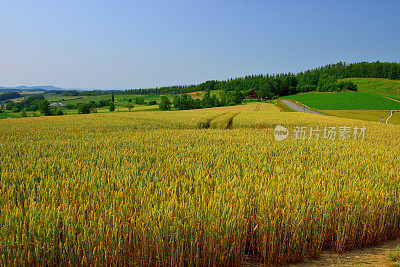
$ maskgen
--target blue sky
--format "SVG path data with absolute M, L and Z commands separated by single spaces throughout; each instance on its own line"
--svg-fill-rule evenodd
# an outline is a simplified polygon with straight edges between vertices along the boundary
M 0 17 L 0 86 L 33 85 L 52 85 L 67 88 L 143 88 L 167 85 L 196 83 L 213 79 L 219 80 L 249 74 L 289 72 L 295 72 L 339 61 L 351 62 L 366 61 L 400 61 L 400 0 L 367 1 L 341 0 L 330 1 L 292 0 L 269 1 L 247 0 L 204 0 L 200 1 L 180 0 L 154 1 L 52 0 L 1 0 Z

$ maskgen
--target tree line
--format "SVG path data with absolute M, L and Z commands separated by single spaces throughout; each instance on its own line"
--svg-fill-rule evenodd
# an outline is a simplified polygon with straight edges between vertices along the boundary
M 216 107 L 232 105 L 236 105 L 242 103 L 244 96 L 242 92 L 238 90 L 230 91 L 224 90 L 218 98 L 215 94 L 211 96 L 210 90 L 207 89 L 202 99 L 193 99 L 190 95 L 185 93 L 178 95 L 174 95 L 172 103 L 166 96 L 162 96 L 159 106 L 160 110 L 171 110 L 172 104 L 175 109 L 179 110 L 198 109 Z
M 167 86 L 161 87 L 142 89 L 138 89 L 103 91 L 98 90 L 88 91 L 71 91 L 57 92 L 67 96 L 86 96 L 110 94 L 110 92 L 121 95 L 135 94 L 142 95 L 155 94 L 153 95 L 174 94 L 186 94 L 198 91 L 217 90 L 235 91 L 236 90 L 242 91 L 245 95 L 252 90 L 255 89 L 259 97 L 269 99 L 277 96 L 281 96 L 310 91 L 324 91 L 356 90 L 355 86 L 347 82 L 338 82 L 339 79 L 348 78 L 377 78 L 400 79 L 400 63 L 378 62 L 371 63 L 365 62 L 346 64 L 345 62 L 341 62 L 311 69 L 296 74 L 292 73 L 268 74 L 249 75 L 242 77 L 237 77 L 221 81 L 211 80 L 199 84 Z
M 302 72 L 296 74 L 292 73 L 248 75 L 244 77 L 237 77 L 222 81 L 207 81 L 197 85 L 181 85 L 144 89 L 135 89 L 116 92 L 116 94 L 180 94 L 201 91 L 213 90 L 242 91 L 245 95 L 254 89 L 260 98 L 272 98 L 278 95 L 281 96 L 310 91 L 328 91 L 357 90 L 356 86 L 349 82 L 338 82 L 339 79 L 348 78 L 377 78 L 400 79 L 400 63 L 395 63 L 381 62 L 377 61 L 372 63 L 364 62 L 347 64 L 343 62 L 335 64 L 331 64 Z

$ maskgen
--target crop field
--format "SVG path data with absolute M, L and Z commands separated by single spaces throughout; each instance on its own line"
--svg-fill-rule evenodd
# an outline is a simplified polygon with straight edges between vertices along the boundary
M 103 99 L 108 100 L 106 99 L 111 99 L 111 94 L 106 95 L 90 96 L 64 96 L 60 94 L 48 93 L 44 95 L 50 102 L 61 102 L 65 104 L 74 104 L 84 102 L 94 101 L 98 102 L 98 101 Z M 137 97 L 141 97 L 145 99 L 145 101 L 154 100 L 159 101 L 161 97 L 157 95 L 133 95 L 135 94 L 122 95 L 116 94 L 115 96 L 115 100 L 118 101 L 114 104 L 118 105 L 119 102 L 124 103 L 128 103 L 127 99 L 134 99 Z
M 0 265 L 21 264 L 79 264 L 238 265 L 245 263 L 283 264 L 318 257 L 323 250 L 342 251 L 362 247 L 400 237 L 400 167 L 398 163 L 400 152 L 400 126 L 292 112 L 281 112 L 270 103 L 252 103 L 246 105 L 198 110 L 178 111 L 128 112 L 13 119 L 0 121 L 0 241 Z M 336 140 L 318 139 L 293 140 L 292 136 L 280 142 L 275 141 L 273 131 L 276 123 L 291 129 L 296 126 L 313 127 L 367 127 L 365 140 Z
M 290 99 L 295 100 L 310 107 L 311 108 L 315 108 L 321 110 L 400 110 L 400 103 L 386 98 L 381 96 L 367 93 L 355 92 L 341 92 L 329 93 L 311 92 L 283 97 L 283 99 Z
M 329 115 L 345 118 L 354 119 L 364 120 L 368 121 L 381 122 L 383 117 L 383 120 L 385 124 L 387 119 L 390 115 L 390 111 L 371 111 L 365 110 L 367 111 L 353 110 L 323 110 L 322 112 Z M 396 124 L 400 125 L 400 112 L 394 112 L 393 116 L 388 120 L 388 123 Z
M 374 94 L 394 98 L 400 100 L 400 80 L 395 80 L 376 78 L 348 78 L 346 79 L 342 79 L 342 81 L 351 81 L 357 85 L 359 93 L 360 92 Z

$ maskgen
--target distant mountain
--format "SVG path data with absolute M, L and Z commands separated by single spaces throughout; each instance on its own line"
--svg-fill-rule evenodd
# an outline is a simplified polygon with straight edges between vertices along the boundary
M 42 91 L 59 90 L 65 90 L 65 89 L 53 86 L 24 86 L 8 87 L 4 87 L 0 86 L 0 91 L 4 91 L 2 92 L 9 91 L 15 91 L 19 92 L 24 91 Z

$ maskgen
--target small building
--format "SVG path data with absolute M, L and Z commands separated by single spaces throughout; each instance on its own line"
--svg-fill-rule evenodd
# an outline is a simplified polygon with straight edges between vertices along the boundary
M 62 103 L 53 103 L 49 105 L 51 106 L 50 107 L 62 108 L 66 107 L 66 105 Z
M 256 91 L 254 90 L 253 90 L 249 93 L 248 98 L 249 99 L 258 99 L 258 96 Z

